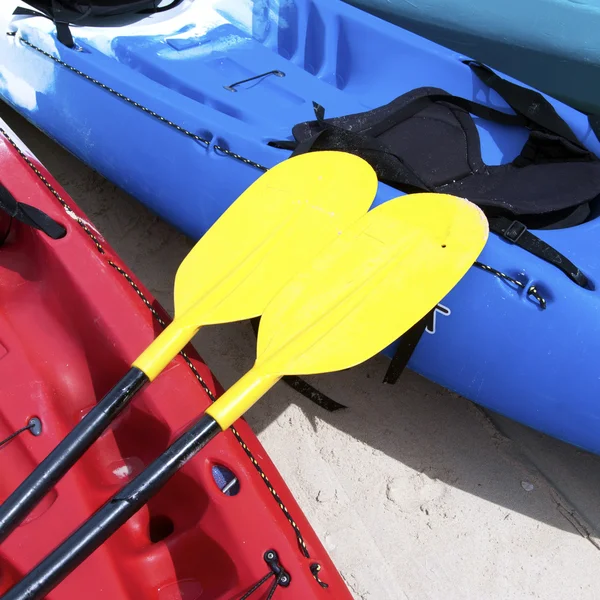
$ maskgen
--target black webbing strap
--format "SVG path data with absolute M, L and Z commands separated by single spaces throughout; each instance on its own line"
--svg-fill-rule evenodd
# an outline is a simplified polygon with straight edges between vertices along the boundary
M 434 309 L 425 316 L 403 335 L 399 339 L 398 345 L 389 365 L 383 380 L 387 384 L 395 384 L 406 367 L 429 323 L 433 316 Z
M 51 16 L 40 10 L 40 11 L 20 6 L 17 6 L 14 10 L 12 14 L 15 16 L 23 15 L 30 16 L 42 16 L 51 19 Z
M 67 20 L 60 19 L 61 11 L 60 5 L 53 1 L 52 3 L 53 11 L 47 11 L 40 7 L 36 10 L 17 6 L 13 12 L 13 15 L 18 15 L 39 16 L 47 18 L 53 21 L 55 25 L 58 41 L 68 48 L 73 48 L 75 45 Z
M 291 151 L 295 150 L 299 144 L 296 140 L 272 140 L 267 143 L 268 146 L 273 147 L 279 149 L 283 149 Z
M 484 65 L 475 61 L 464 61 L 483 83 L 498 93 L 511 107 L 517 113 L 529 120 L 532 124 L 563 137 L 579 147 L 583 146 L 566 122 L 557 113 L 551 103 L 546 100 L 539 92 L 513 83 L 503 79 L 490 69 Z
M 54 20 L 57 36 L 58 41 L 68 48 L 74 48 L 75 46 L 74 40 L 72 35 L 68 23 L 57 20 Z
M 0 209 L 7 213 L 13 218 L 41 231 L 53 239 L 63 238 L 66 233 L 66 228 L 62 225 L 37 208 L 24 203 L 18 202 L 12 195 L 5 186 L 0 183 Z
M 51 0 L 51 8 L 48 8 L 41 3 L 34 0 L 27 0 L 33 6 L 33 10 L 19 6 L 13 11 L 13 15 L 43 16 L 53 21 L 55 25 L 57 34 L 57 39 L 65 46 L 71 48 L 75 47 L 74 39 L 69 27 L 69 23 L 73 24 L 92 15 L 92 8 L 89 4 L 86 10 L 80 14 L 74 13 L 74 11 L 67 11 L 57 0 Z M 159 0 L 153 0 L 154 6 L 142 10 L 124 11 L 121 14 L 140 14 L 140 15 L 157 13 L 166 11 L 180 4 L 183 0 L 175 0 L 163 6 L 158 6 Z M 81 11 L 86 7 L 86 3 L 82 3 Z
M 337 402 L 318 390 L 303 379 L 297 376 L 284 376 L 283 381 L 290 387 L 314 403 L 321 408 L 329 412 L 334 412 L 347 408 L 347 406 Z
M 588 287 L 588 279 L 570 260 L 554 248 L 530 232 L 524 224 L 518 221 L 503 217 L 494 217 L 488 219 L 491 231 L 497 234 L 509 242 L 518 246 L 551 264 L 560 270 L 579 286 L 586 288 Z

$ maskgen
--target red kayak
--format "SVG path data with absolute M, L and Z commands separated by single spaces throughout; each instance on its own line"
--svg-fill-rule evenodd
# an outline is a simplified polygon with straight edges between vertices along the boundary
M 130 364 L 164 327 L 169 317 L 52 177 L 4 124 L 0 121 L 0 204 L 7 209 L 0 212 L 0 498 L 1 503 L 128 369 Z M 96 599 L 127 600 L 272 600 L 351 599 L 348 589 L 261 445 L 246 423 L 241 420 L 185 465 L 153 499 L 50 594 L 52 600 Z M 135 401 L 0 548 L 0 594 L 6 591 L 121 487 L 164 451 L 182 429 L 200 414 L 221 391 L 212 374 L 190 346 L 150 385 L 141 390 Z

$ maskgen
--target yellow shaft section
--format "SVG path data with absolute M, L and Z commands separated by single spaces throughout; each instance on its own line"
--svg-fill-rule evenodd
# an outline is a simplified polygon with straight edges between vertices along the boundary
M 206 414 L 210 415 L 218 423 L 222 430 L 227 429 L 261 398 L 268 391 L 273 387 L 281 377 L 281 375 L 261 374 L 255 366 L 230 388 L 214 403 L 206 410 Z
M 181 320 L 176 320 L 171 323 L 146 349 L 134 362 L 132 366 L 136 367 L 145 373 L 152 382 L 160 373 L 194 336 L 199 328 L 192 326 L 182 326 Z

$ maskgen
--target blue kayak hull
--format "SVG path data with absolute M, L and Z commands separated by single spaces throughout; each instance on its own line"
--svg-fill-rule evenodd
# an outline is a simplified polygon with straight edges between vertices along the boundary
M 600 115 L 600 3 L 583 0 L 487 0 L 483 2 L 475 0 L 428 0 L 417 2 L 402 0 L 346 0 L 351 4 L 454 50 L 468 55 L 570 104 L 580 110 Z
M 415 87 L 434 86 L 506 111 L 506 104 L 474 77 L 460 55 L 335 0 L 257 1 L 253 4 L 212 1 L 213 5 L 225 7 L 200 17 L 193 12 L 199 4 L 182 2 L 171 24 L 145 28 L 139 23 L 108 34 L 108 41 L 85 28 L 72 28 L 78 48 L 68 49 L 57 42 L 50 22 L 42 18 L 5 19 L 4 25 L 14 36 L 0 36 L 0 95 L 53 139 L 192 238 L 199 238 L 239 194 L 262 173 L 256 164 L 269 168 L 289 156 L 289 152 L 266 145 L 272 140 L 290 139 L 293 124 L 314 118 L 312 100 L 324 106 L 329 117 L 358 112 L 384 104 Z M 409 366 L 426 377 L 490 409 L 593 452 L 600 453 L 600 317 L 600 293 L 575 286 L 561 271 L 492 234 L 479 260 L 529 286 L 534 284 L 547 303 L 546 311 L 521 288 L 474 267 L 444 301 L 432 331 L 423 335 Z M 600 219 L 596 218 L 571 229 L 538 232 L 540 236 L 570 258 L 600 287 Z M 519 153 L 528 133 L 477 119 L 484 161 L 491 165 L 507 162 Z M 553 100 L 556 109 L 589 148 L 600 154 L 600 145 L 583 114 Z M 401 194 L 381 183 L 376 205 Z M 229 90 L 238 81 L 275 70 L 284 76 L 271 74 Z

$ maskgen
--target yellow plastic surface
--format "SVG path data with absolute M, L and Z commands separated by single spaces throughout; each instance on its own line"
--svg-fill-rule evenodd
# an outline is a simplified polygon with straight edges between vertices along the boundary
M 133 364 L 153 380 L 194 335 L 201 326 L 247 319 L 261 315 L 268 303 L 293 275 L 336 237 L 342 229 L 366 213 L 373 201 L 377 188 L 377 178 L 372 168 L 363 160 L 351 154 L 327 151 L 305 154 L 284 161 L 260 177 L 239 197 L 195 246 L 181 264 L 175 279 L 175 319 Z M 202 202 L 201 194 L 196 201 Z
M 320 373 L 348 368 L 360 363 L 382 350 L 413 326 L 457 284 L 480 254 L 487 240 L 488 224 L 484 215 L 475 205 L 456 197 L 438 194 L 414 194 L 392 200 L 372 210 L 344 232 L 274 298 L 263 313 L 258 338 L 258 357 L 252 370 L 207 410 L 223 429 L 228 427 L 259 399 L 261 395 L 283 375 Z

